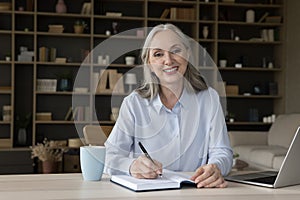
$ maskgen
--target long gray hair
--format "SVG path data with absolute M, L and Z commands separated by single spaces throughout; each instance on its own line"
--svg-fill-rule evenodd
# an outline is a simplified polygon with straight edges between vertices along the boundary
M 143 63 L 144 77 L 144 81 L 142 85 L 135 90 L 144 98 L 151 99 L 155 97 L 159 94 L 160 90 L 160 82 L 158 78 L 150 69 L 148 65 L 149 61 L 150 43 L 151 43 L 156 33 L 167 30 L 170 30 L 177 34 L 188 51 L 191 52 L 190 42 L 187 36 L 178 28 L 172 24 L 161 24 L 154 27 L 149 33 L 144 43 L 143 48 L 141 54 L 141 58 Z M 185 86 L 189 92 L 194 92 L 198 93 L 199 91 L 207 89 L 208 87 L 205 81 L 198 70 L 192 64 L 193 57 L 190 52 L 187 69 L 184 75 L 185 81 L 184 80 Z

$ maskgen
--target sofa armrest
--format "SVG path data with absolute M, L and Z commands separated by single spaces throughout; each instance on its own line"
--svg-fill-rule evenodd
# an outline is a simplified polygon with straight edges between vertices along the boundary
M 232 147 L 234 147 L 240 145 L 267 145 L 268 141 L 267 143 L 268 132 L 258 131 L 230 131 L 229 134 L 230 140 Z

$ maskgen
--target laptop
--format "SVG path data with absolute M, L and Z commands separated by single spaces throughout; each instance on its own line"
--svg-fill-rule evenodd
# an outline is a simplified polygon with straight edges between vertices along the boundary
M 234 175 L 225 177 L 226 180 L 235 182 L 248 184 L 266 187 L 273 188 L 278 188 L 293 185 L 300 184 L 300 174 L 299 170 L 300 162 L 299 156 L 300 148 L 300 128 L 299 126 L 290 145 L 288 151 L 278 172 L 274 171 L 264 171 L 258 172 L 239 175 Z

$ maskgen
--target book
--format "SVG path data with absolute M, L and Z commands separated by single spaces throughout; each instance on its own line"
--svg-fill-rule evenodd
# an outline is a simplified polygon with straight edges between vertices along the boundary
M 170 19 L 175 19 L 173 20 L 177 19 L 190 20 L 194 20 L 195 18 L 195 9 L 191 8 L 179 8 L 174 7 L 170 8 Z
M 39 61 L 42 62 L 47 62 L 48 60 L 48 48 L 44 47 L 40 47 L 39 50 Z
M 165 8 L 162 14 L 161 13 L 160 19 L 166 19 L 170 12 L 170 9 L 166 8 L 166 10 Z
M 265 12 L 265 13 L 258 21 L 258 23 L 260 23 L 264 21 L 269 14 L 269 12 Z
M 108 78 L 109 74 L 109 70 L 103 69 L 101 69 L 99 75 L 100 73 L 99 78 L 100 80 L 98 81 L 97 92 L 97 93 L 106 92 L 110 90 L 108 89 L 107 88 Z
M 71 108 L 70 106 L 64 118 L 65 121 L 71 120 L 72 112 L 73 108 L 72 110 L 72 106 Z
M 124 187 L 137 192 L 148 191 L 159 190 L 176 189 L 180 189 L 182 185 L 183 184 L 187 184 L 196 187 L 196 185 L 194 181 L 190 180 L 190 176 L 179 172 L 176 172 L 164 169 L 162 177 L 159 177 L 155 179 L 140 179 L 127 175 L 112 175 L 110 180 L 114 183 L 118 184 Z
M 115 87 L 117 88 L 114 90 L 116 93 L 121 93 L 121 94 L 125 92 L 124 88 L 124 84 L 123 75 L 122 73 L 117 73 L 117 82 Z
M 266 23 L 280 23 L 281 21 L 281 16 L 267 16 L 265 20 Z
M 118 80 L 117 70 L 116 69 L 112 69 L 110 70 L 109 71 L 109 87 L 110 91 L 113 91 L 115 87 Z

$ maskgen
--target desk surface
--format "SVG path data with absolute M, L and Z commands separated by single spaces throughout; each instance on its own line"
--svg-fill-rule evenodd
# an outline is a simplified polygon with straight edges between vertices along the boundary
M 0 175 L 0 199 L 28 199 L 32 200 L 53 199 L 67 199 L 71 200 L 82 199 L 111 199 L 126 200 L 133 199 L 146 200 L 155 199 L 169 200 L 192 199 L 203 199 L 207 200 L 212 199 L 220 199 L 225 200 L 240 199 L 244 200 L 253 199 L 262 199 L 266 200 L 273 199 L 283 199 L 287 200 L 292 199 L 299 199 L 300 193 L 300 185 L 276 189 L 272 189 L 233 183 L 229 183 L 229 187 L 222 189 L 199 189 L 188 187 L 183 188 L 179 190 L 170 190 L 146 192 L 137 193 L 124 188 L 110 182 L 108 176 L 103 177 L 102 181 L 91 182 L 82 180 L 81 174 L 42 174 L 38 175 Z

